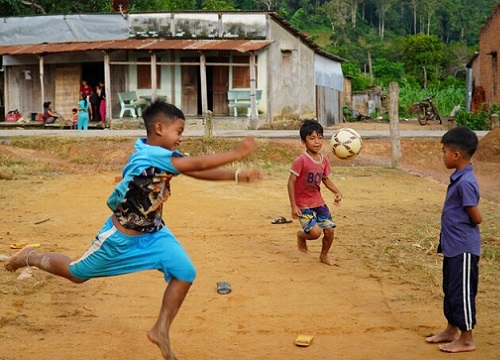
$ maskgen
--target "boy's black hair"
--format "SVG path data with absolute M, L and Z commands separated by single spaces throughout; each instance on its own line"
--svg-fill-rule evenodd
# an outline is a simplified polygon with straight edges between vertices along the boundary
M 77 108 L 73 108 L 72 111 L 74 113 L 78 112 Z
M 158 115 L 165 115 L 169 122 L 174 120 L 178 118 L 185 120 L 184 113 L 174 105 L 161 100 L 157 100 L 152 103 L 143 111 L 143 117 L 145 126 L 148 134 L 152 130 L 156 119 Z
M 299 133 L 302 140 L 303 141 L 305 141 L 307 136 L 313 134 L 311 133 L 315 132 L 319 135 L 323 136 L 323 128 L 321 124 L 318 121 L 314 120 L 305 120 L 301 126 Z
M 466 126 L 459 126 L 452 129 L 445 133 L 441 139 L 441 143 L 449 147 L 454 147 L 458 149 L 462 154 L 463 158 L 469 159 L 473 156 L 478 146 L 478 139 L 476 133 Z

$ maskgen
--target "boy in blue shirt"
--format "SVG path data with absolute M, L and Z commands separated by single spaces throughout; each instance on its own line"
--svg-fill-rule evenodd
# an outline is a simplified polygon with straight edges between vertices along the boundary
M 185 123 L 184 113 L 173 105 L 162 102 L 155 102 L 146 109 L 143 114 L 147 135 L 147 139 L 138 139 L 135 145 L 136 151 L 129 159 L 123 170 L 122 179 L 117 185 L 106 203 L 113 213 L 107 220 L 84 255 L 79 259 L 74 261 L 65 255 L 56 253 L 39 253 L 31 246 L 25 247 L 7 260 L 5 264 L 6 269 L 12 272 L 26 266 L 35 266 L 50 273 L 67 279 L 75 283 L 82 283 L 92 278 L 114 276 L 143 270 L 154 269 L 161 271 L 168 283 L 164 293 L 161 309 L 155 324 L 148 332 L 147 337 L 160 348 L 164 359 L 172 360 L 177 358 L 170 345 L 169 333 L 170 327 L 196 275 L 196 271 L 189 257 L 175 237 L 166 226 L 162 218 L 162 206 L 171 194 L 170 182 L 173 177 L 182 173 L 195 178 L 209 180 L 236 180 L 236 182 L 251 182 L 261 178 L 261 172 L 257 170 L 236 171 L 220 168 L 220 166 L 242 159 L 257 150 L 254 138 L 247 137 L 240 142 L 234 150 L 216 154 L 192 157 L 185 157 L 175 149 L 180 145 Z
M 443 160 L 446 167 L 456 171 L 451 175 L 441 218 L 441 231 L 438 252 L 443 253 L 443 274 L 444 314 L 448 322 L 447 328 L 441 333 L 426 338 L 427 343 L 445 343 L 438 346 L 441 351 L 454 353 L 459 352 L 474 351 L 476 347 L 472 334 L 473 327 L 476 323 L 476 311 L 475 300 L 478 284 L 478 264 L 480 257 L 480 233 L 478 225 L 483 221 L 478 206 L 480 194 L 471 159 L 478 146 L 478 140 L 476 134 L 464 125 L 450 130 L 442 137 Z

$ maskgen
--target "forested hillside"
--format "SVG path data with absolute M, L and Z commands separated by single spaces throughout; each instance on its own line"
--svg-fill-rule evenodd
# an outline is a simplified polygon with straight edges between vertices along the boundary
M 398 81 L 402 87 L 426 89 L 433 88 L 438 89 L 458 87 L 458 94 L 463 90 L 463 69 L 478 48 L 479 30 L 498 0 L 218 0 L 130 0 L 130 12 L 198 10 L 261 10 L 274 11 L 310 37 L 325 50 L 348 60 L 343 64 L 344 74 L 351 76 L 354 90 L 361 90 L 374 85 L 385 86 L 392 81 Z M 0 0 L 0 13 L 1 17 L 37 14 L 62 14 L 100 12 L 112 12 L 110 0 Z

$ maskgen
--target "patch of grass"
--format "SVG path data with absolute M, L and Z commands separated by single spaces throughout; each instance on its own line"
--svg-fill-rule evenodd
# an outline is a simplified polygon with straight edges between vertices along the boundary
M 491 248 L 487 246 L 483 246 L 482 255 L 482 261 L 488 263 L 489 265 L 494 267 L 500 270 L 500 249 L 496 248 Z
M 2 164 L 2 167 L 9 168 L 15 167 L 18 166 L 22 166 L 26 164 L 26 162 L 22 160 L 13 158 L 13 157 L 7 155 L 1 154 L 0 155 L 0 164 Z
M 78 164 L 93 165 L 98 163 L 98 159 L 94 158 L 85 157 L 81 156 L 82 157 L 76 157 L 72 159 L 71 158 L 71 162 Z

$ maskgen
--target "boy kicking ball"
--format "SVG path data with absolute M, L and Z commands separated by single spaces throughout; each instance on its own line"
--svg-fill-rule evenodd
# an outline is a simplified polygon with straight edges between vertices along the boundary
M 175 149 L 180 145 L 185 123 L 184 113 L 173 105 L 162 102 L 154 102 L 144 111 L 143 116 L 147 134 L 147 139 L 138 139 L 135 145 L 136 152 L 132 155 L 124 168 L 122 180 L 117 184 L 107 202 L 112 213 L 96 236 L 88 249 L 80 259 L 74 261 L 64 254 L 54 253 L 40 253 L 32 246 L 25 247 L 6 261 L 5 268 L 12 272 L 27 266 L 35 266 L 45 271 L 79 284 L 96 277 L 106 277 L 153 269 L 161 271 L 168 285 L 165 290 L 159 314 L 155 324 L 147 333 L 148 339 L 159 347 L 164 359 L 173 360 L 178 359 L 170 345 L 169 329 L 196 275 L 196 271 L 188 255 L 162 220 L 162 205 L 170 197 L 170 186 L 172 178 L 182 173 L 198 179 L 213 180 L 236 180 L 236 182 L 251 182 L 261 178 L 261 172 L 257 170 L 233 171 L 219 167 L 241 159 L 256 151 L 256 143 L 250 136 L 244 139 L 231 151 L 209 155 L 192 157 L 184 157 Z
M 305 151 L 293 161 L 287 185 L 292 217 L 299 220 L 302 230 L 297 232 L 297 246 L 299 251 L 308 253 L 307 241 L 318 239 L 323 234 L 321 253 L 319 258 L 321 262 L 331 266 L 338 264 L 327 256 L 333 243 L 335 225 L 328 207 L 322 196 L 320 187 L 321 183 L 334 194 L 334 204 L 338 205 L 342 199 L 342 194 L 330 179 L 331 170 L 328 158 L 320 153 L 323 143 L 323 126 L 315 120 L 306 120 L 302 125 L 299 132 Z

